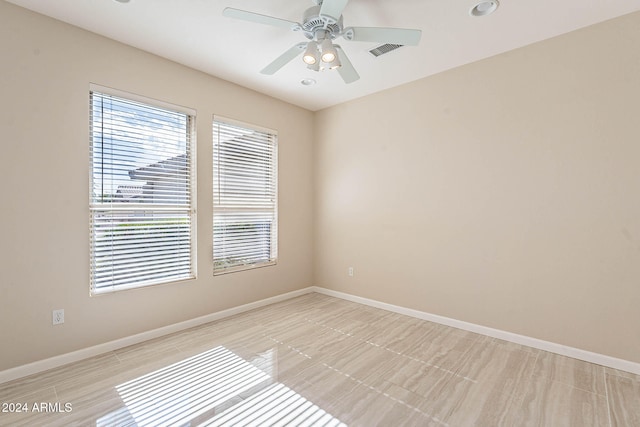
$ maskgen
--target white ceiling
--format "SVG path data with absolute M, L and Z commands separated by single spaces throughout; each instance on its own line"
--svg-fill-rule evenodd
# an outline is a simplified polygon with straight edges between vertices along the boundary
M 125 4 L 112 0 L 7 0 L 12 3 L 172 60 L 196 69 L 314 111 L 395 86 L 622 15 L 640 10 L 640 2 L 636 0 L 503 0 L 494 15 L 472 18 L 467 12 L 478 0 L 350 0 L 343 12 L 345 26 L 417 28 L 422 30 L 422 39 L 418 47 L 404 47 L 376 59 L 367 51 L 380 44 L 338 40 L 362 78 L 351 84 L 345 84 L 336 71 L 315 72 L 307 69 L 301 59 L 295 59 L 273 76 L 262 75 L 259 71 L 286 50 L 305 39 L 302 34 L 291 32 L 285 29 L 236 20 L 222 16 L 224 7 L 242 9 L 301 23 L 303 11 L 315 4 L 310 0 L 133 0 Z M 318 84 L 304 87 L 300 82 L 303 78 L 314 78 Z

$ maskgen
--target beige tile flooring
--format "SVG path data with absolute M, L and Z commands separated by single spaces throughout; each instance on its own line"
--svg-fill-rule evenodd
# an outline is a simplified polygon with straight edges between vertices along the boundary
M 640 426 L 640 376 L 619 371 L 460 330 L 314 293 L 109 353 L 9 383 L 0 384 L 0 402 L 13 413 L 0 412 L 1 426 L 162 426 L 238 426 L 242 425 L 379 426 Z M 19 403 L 26 412 L 14 412 Z

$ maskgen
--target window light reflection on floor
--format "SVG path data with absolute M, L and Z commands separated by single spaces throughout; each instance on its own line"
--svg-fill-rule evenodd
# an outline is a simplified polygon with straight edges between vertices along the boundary
M 270 386 L 223 413 L 202 424 L 201 427 L 228 426 L 315 426 L 337 427 L 346 425 L 339 420 L 284 385 L 277 383 Z
M 275 375 L 274 369 L 264 360 L 271 360 L 273 365 L 277 360 L 272 353 L 259 358 L 258 364 L 262 370 L 222 346 L 215 348 L 117 386 L 117 390 L 125 406 L 102 417 L 95 423 L 98 427 L 118 425 L 147 426 L 178 426 L 182 425 L 223 426 L 230 425 L 239 426 L 292 425 L 337 427 L 345 424 L 281 383 L 277 383 L 267 372 Z

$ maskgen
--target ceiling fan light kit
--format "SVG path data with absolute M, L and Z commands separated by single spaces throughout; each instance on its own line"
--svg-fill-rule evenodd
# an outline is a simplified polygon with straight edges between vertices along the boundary
M 342 65 L 339 58 L 336 53 L 336 55 L 333 61 L 332 61 L 328 64 L 329 68 L 329 69 L 333 70 L 338 68 L 342 66 Z
M 317 64 L 318 60 L 319 52 L 316 42 L 312 41 L 307 43 L 307 47 L 303 56 L 303 61 L 308 65 L 313 65 Z
M 334 62 L 337 57 L 337 53 L 333 45 L 330 40 L 325 38 L 322 42 L 321 46 L 322 54 L 321 58 L 323 62 L 328 63 L 328 64 Z
M 315 71 L 321 71 L 326 68 L 337 69 L 344 82 L 348 84 L 357 81 L 360 77 L 341 47 L 332 43 L 337 37 L 342 37 L 348 41 L 386 43 L 392 43 L 415 47 L 419 43 L 421 36 L 421 30 L 413 29 L 369 27 L 352 27 L 344 28 L 342 13 L 349 0 L 312 0 L 317 5 L 307 9 L 304 13 L 302 23 L 295 22 L 242 10 L 231 8 L 224 9 L 223 15 L 232 18 L 284 28 L 297 32 L 301 32 L 309 41 L 305 43 L 298 43 L 286 51 L 263 69 L 262 74 L 271 75 L 278 71 L 304 51 L 302 58 L 308 69 Z
M 321 67 L 320 67 L 319 63 L 316 62 L 315 64 L 311 64 L 307 65 L 307 67 L 309 70 L 316 71 L 316 72 L 321 71 Z

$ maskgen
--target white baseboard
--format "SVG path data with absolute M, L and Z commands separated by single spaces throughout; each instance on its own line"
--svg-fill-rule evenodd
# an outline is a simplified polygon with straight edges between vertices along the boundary
M 94 346 L 9 369 L 0 372 L 0 384 L 88 358 L 131 345 L 228 317 L 271 304 L 314 292 L 377 308 L 445 325 L 539 349 L 631 373 L 640 375 L 640 363 L 633 362 L 534 338 L 416 310 L 390 304 L 320 287 L 312 286 L 250 303 L 141 333 Z
M 163 327 L 108 342 L 35 362 L 9 369 L 0 372 L 0 384 L 5 382 L 24 377 L 91 357 L 165 335 L 180 331 L 231 316 L 278 302 L 313 292 L 313 286 L 242 305 Z
M 535 348 L 623 371 L 640 375 L 640 363 L 633 362 L 568 346 L 492 328 L 437 315 L 386 303 L 320 287 L 314 286 L 312 290 L 318 293 L 377 308 L 464 330 Z

